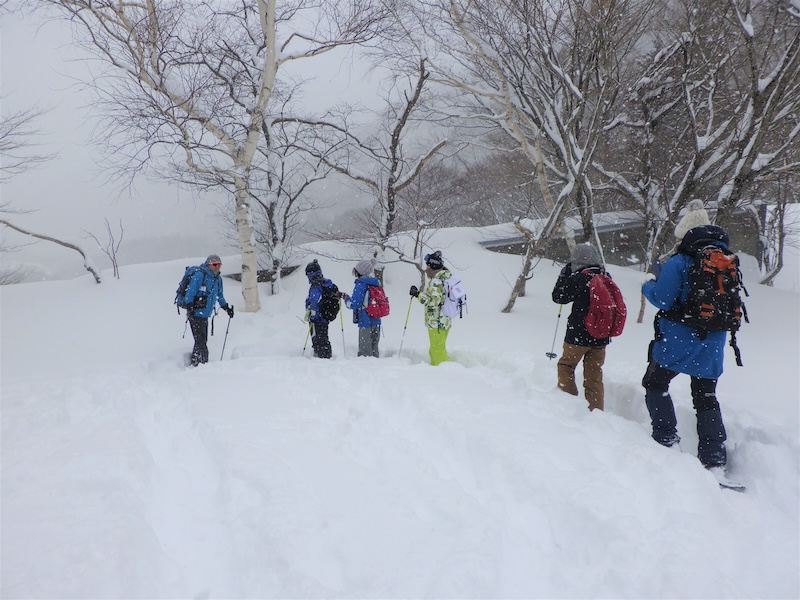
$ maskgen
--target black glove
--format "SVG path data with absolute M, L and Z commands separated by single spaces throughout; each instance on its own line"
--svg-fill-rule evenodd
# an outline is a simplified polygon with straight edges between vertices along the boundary
M 415 286 L 411 285 L 409 292 L 410 296 L 417 297 L 418 297 L 419 293 L 420 293 L 419 289 Z
M 231 319 L 233 318 L 234 314 L 234 307 L 229 304 L 224 307 L 222 307 L 227 313 Z

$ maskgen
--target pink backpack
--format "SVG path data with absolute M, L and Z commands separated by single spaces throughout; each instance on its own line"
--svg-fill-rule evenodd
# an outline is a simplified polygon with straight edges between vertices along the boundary
M 381 318 L 387 316 L 390 311 L 389 301 L 386 295 L 383 287 L 370 285 L 368 288 L 368 301 L 365 308 L 368 315 L 373 318 Z
M 584 325 L 591 336 L 598 339 L 619 336 L 622 332 L 626 321 L 627 309 L 621 291 L 611 278 L 606 273 L 592 275 L 589 285 L 590 305 L 584 320 Z M 583 273 L 592 274 L 588 270 Z

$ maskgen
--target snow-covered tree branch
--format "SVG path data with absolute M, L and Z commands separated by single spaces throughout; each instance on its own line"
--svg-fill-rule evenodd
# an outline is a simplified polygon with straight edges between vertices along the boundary
M 254 172 L 267 167 L 262 156 L 270 152 L 268 140 L 271 108 L 285 93 L 277 73 L 287 61 L 316 56 L 342 45 L 361 44 L 375 37 L 386 8 L 371 0 L 334 0 L 321 4 L 307 0 L 241 0 L 233 3 L 208 0 L 38 0 L 57 7 L 75 26 L 78 39 L 107 68 L 91 84 L 99 96 L 98 109 L 105 118 L 104 136 L 118 168 L 132 175 L 144 171 L 200 189 L 220 189 L 230 194 L 235 208 L 235 220 L 242 257 L 242 287 L 246 311 L 258 311 L 257 263 L 252 210 Z

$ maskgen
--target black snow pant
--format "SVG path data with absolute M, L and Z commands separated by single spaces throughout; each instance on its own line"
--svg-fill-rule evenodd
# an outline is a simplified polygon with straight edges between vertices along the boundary
M 332 349 L 328 334 L 328 323 L 320 323 L 314 322 L 312 325 L 312 346 L 314 353 L 315 357 L 330 359 L 332 355 Z
M 715 394 L 717 379 L 710 379 L 691 376 L 691 390 L 694 408 L 697 416 L 698 458 L 705 467 L 725 466 L 727 460 L 726 450 L 724 443 L 727 438 L 719 404 Z M 653 432 L 651 437 L 663 445 L 670 446 L 680 441 L 677 431 L 677 421 L 672 400 L 668 390 L 670 382 L 678 373 L 665 368 L 651 360 L 641 384 L 645 387 L 645 401 L 651 417 Z
M 208 318 L 198 317 L 189 315 L 188 319 L 194 340 L 194 346 L 192 352 L 190 361 L 192 366 L 196 366 L 199 364 L 208 362 L 209 354 L 207 345 L 208 335 Z

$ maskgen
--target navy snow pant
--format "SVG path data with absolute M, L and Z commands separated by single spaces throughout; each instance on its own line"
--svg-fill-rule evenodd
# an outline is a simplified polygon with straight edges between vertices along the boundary
M 316 323 L 312 323 L 312 346 L 315 357 L 330 359 L 332 355 L 332 349 L 328 334 L 328 323 Z
M 199 364 L 208 362 L 209 354 L 207 345 L 208 335 L 208 318 L 190 316 L 188 318 L 194 341 L 194 345 L 191 356 L 191 365 L 196 366 Z
M 691 390 L 694 408 L 697 416 L 698 458 L 705 467 L 725 466 L 727 458 L 724 442 L 727 438 L 718 401 L 715 394 L 717 379 L 709 379 L 691 376 Z M 645 387 L 645 400 L 651 418 L 653 431 L 652 436 L 656 441 L 666 446 L 671 446 L 680 441 L 677 431 L 677 422 L 673 402 L 669 393 L 669 384 L 678 373 L 665 368 L 651 360 L 641 384 Z

